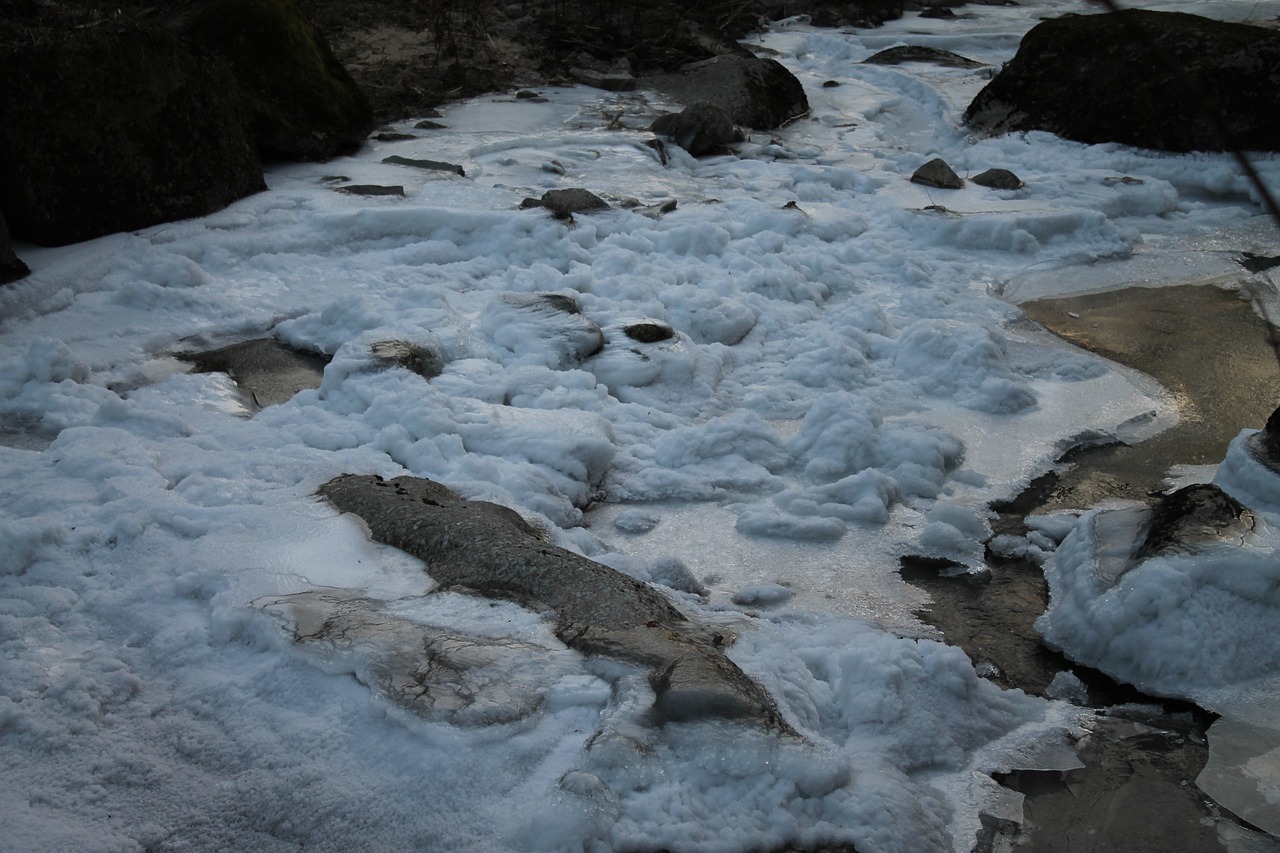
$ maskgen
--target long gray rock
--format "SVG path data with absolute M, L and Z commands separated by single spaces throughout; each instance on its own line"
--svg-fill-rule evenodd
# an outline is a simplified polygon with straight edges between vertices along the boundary
M 729 639 L 724 633 L 690 620 L 657 590 L 601 564 L 548 543 L 513 510 L 488 502 L 467 500 L 435 481 L 407 476 L 389 480 L 371 475 L 347 475 L 330 480 L 318 493 L 341 511 L 352 513 L 364 520 L 374 540 L 397 547 L 425 561 L 426 569 L 442 588 L 511 601 L 527 607 L 554 612 L 556 636 L 570 647 L 586 655 L 601 655 L 647 666 L 656 696 L 653 712 L 657 723 L 715 717 L 748 721 L 793 734 L 769 694 L 723 653 Z

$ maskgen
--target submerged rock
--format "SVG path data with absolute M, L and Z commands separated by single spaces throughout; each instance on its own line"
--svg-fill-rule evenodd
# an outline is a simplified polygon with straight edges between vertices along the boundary
M 353 590 L 327 589 L 257 600 L 255 605 L 282 618 L 290 626 L 296 644 L 319 651 L 329 667 L 344 661 L 351 672 L 372 690 L 417 715 L 465 726 L 510 723 L 531 715 L 542 707 L 546 690 L 558 676 L 573 675 L 581 669 L 572 652 L 523 641 L 464 632 L 407 618 L 388 609 L 388 602 L 366 597 Z
M 650 668 L 650 683 L 656 695 L 653 711 L 658 722 L 720 717 L 750 721 L 783 732 L 792 732 L 766 691 L 724 655 L 725 635 L 688 619 L 658 590 L 573 552 L 546 543 L 516 512 L 492 503 L 466 500 L 437 482 L 408 476 L 387 481 L 377 476 L 343 475 L 323 485 L 318 493 L 337 508 L 362 518 L 374 540 L 397 547 L 425 561 L 426 569 L 442 588 L 506 600 L 555 613 L 555 636 L 582 654 L 608 656 Z
M 1234 146 L 1248 150 L 1280 150 L 1280 33 L 1259 27 L 1221 22 L 1189 14 L 1128 10 L 1115 14 L 1066 16 L 1039 24 L 1025 36 L 1016 55 L 969 105 L 963 120 L 975 129 L 992 134 L 1041 129 L 1083 143 L 1113 142 L 1168 151 L 1226 150 Z
M 481 322 L 480 327 L 497 344 L 518 355 L 527 356 L 540 353 L 552 368 L 561 368 L 576 365 L 600 352 L 605 344 L 605 336 L 600 327 L 582 312 L 576 300 L 569 295 L 550 293 L 510 293 L 501 295 Z
M 319 354 L 299 351 L 289 347 L 272 338 L 261 338 L 237 343 L 212 351 L 187 354 L 181 357 L 192 363 L 197 372 L 224 372 L 254 405 L 260 408 L 285 402 L 302 390 L 319 388 L 328 358 Z

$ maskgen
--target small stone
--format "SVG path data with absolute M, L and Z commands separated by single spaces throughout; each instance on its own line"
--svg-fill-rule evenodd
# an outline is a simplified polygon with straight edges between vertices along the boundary
M 424 119 L 413 125 L 417 129 L 430 130 L 447 129 L 446 125 L 428 119 Z
M 942 189 L 959 189 L 964 186 L 964 182 L 942 158 L 936 158 L 922 165 L 912 176 L 910 180 L 915 183 Z
M 401 366 L 427 379 L 432 379 L 442 372 L 444 363 L 439 354 L 427 347 L 407 341 L 399 340 L 375 342 L 371 347 L 371 356 L 382 362 Z
M 378 141 L 387 142 L 393 142 L 410 140 L 420 138 L 412 134 L 395 131 L 384 131 L 376 134 L 374 138 Z

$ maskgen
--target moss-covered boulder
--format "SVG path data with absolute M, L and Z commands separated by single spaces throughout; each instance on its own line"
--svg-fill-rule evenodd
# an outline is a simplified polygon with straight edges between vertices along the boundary
M 5 284 L 22 278 L 29 274 L 30 270 L 22 260 L 14 253 L 11 242 L 11 237 L 4 217 L 0 213 L 0 284 Z
M 373 126 L 372 108 L 343 66 L 336 60 L 329 46 L 293 0 L 203 0 L 181 18 L 181 32 L 186 39 L 212 52 L 229 65 L 248 104 L 253 136 L 263 157 L 291 159 L 324 159 L 357 149 Z
M 246 132 L 234 80 L 221 61 L 196 53 L 160 29 L 120 27 L 107 23 L 71 29 L 25 44 L 9 44 L 0 50 L 0 206 L 15 237 L 42 245 L 60 245 L 215 211 L 240 198 L 265 188 L 259 159 Z
M 1129 10 L 1122 13 L 1064 17 L 1039 24 L 1025 36 L 1014 59 L 973 99 L 964 119 L 974 129 L 994 134 L 1042 129 L 1084 143 L 1114 142 L 1168 151 L 1225 150 L 1235 145 L 1247 150 L 1280 150 L 1280 33 L 1254 26 L 1225 23 L 1187 14 Z

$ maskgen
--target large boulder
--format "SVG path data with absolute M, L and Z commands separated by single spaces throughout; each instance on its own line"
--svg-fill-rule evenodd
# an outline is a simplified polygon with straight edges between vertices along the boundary
M 234 79 L 222 61 L 194 52 L 165 31 L 107 24 L 66 29 L 25 45 L 10 45 L 0 52 L 0 206 L 15 237 L 42 245 L 63 245 L 110 233 L 213 212 L 240 198 L 265 188 L 259 158 L 248 135 Z
M 328 45 L 293 0 L 204 0 L 179 18 L 183 37 L 215 54 L 230 66 L 247 101 L 253 137 L 262 156 L 292 159 L 325 159 L 357 149 L 374 125 L 370 103 L 335 57 Z
M 1225 23 L 1187 14 L 1130 10 L 1119 13 L 1064 17 L 1039 24 L 1025 36 L 1014 59 L 976 97 L 965 113 L 965 123 L 978 130 L 994 134 L 1042 129 L 1084 143 L 1114 142 L 1169 151 L 1226 150 L 1234 145 L 1249 150 L 1280 150 L 1280 32 L 1247 25 Z
M 723 108 L 735 124 L 758 130 L 766 130 L 778 127 L 809 112 L 809 105 L 802 85 L 796 77 L 776 60 L 734 55 L 724 55 L 687 65 L 678 72 L 642 78 L 638 83 L 641 87 L 655 90 L 686 106 L 701 102 L 711 102 Z

